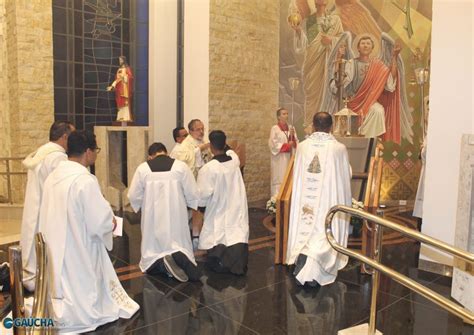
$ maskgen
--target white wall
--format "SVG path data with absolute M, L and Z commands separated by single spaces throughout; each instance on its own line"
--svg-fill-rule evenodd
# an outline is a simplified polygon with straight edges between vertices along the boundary
M 161 142 L 165 144 L 169 152 L 174 147 L 174 141 L 172 135 L 172 131 L 176 126 L 177 90 L 177 7 L 176 1 L 164 0 L 154 0 L 149 2 L 149 116 L 149 123 L 152 134 L 151 140 Z
M 474 132 L 473 67 L 473 41 L 474 35 L 472 21 L 474 17 L 473 1 L 449 0 L 433 0 L 433 19 L 432 38 L 430 108 L 427 143 L 427 158 L 422 232 L 453 245 L 456 220 L 461 134 Z M 421 258 L 445 264 L 452 264 L 452 258 L 426 247 L 422 247 Z
M 184 31 L 184 126 L 187 127 L 187 123 L 192 119 L 200 119 L 204 123 L 207 132 L 209 115 L 209 24 L 210 11 L 209 0 L 186 0 L 184 11 L 185 22 Z

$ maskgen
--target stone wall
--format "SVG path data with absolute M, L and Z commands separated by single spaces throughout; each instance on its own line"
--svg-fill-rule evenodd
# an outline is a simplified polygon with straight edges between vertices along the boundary
M 53 62 L 52 39 L 52 5 L 50 0 L 0 0 L 0 26 L 3 32 L 0 38 L 0 52 L 5 53 L 7 57 L 2 57 L 0 75 L 3 83 L 0 87 L 2 105 L 0 129 L 1 133 L 0 141 L 6 144 L 1 154 L 16 157 L 23 157 L 48 140 L 48 134 L 49 128 L 54 119 Z M 24 178 L 14 177 L 14 202 L 22 202 L 24 187 Z M 22 167 L 18 163 L 13 165 L 13 169 L 17 171 Z
M 275 120 L 274 113 L 278 105 L 279 53 L 279 1 L 271 0 L 252 1 L 242 0 L 210 0 L 209 83 L 209 130 L 221 129 L 227 133 L 229 139 L 234 139 L 246 144 L 247 161 L 244 176 L 249 203 L 259 205 L 270 198 L 270 155 L 267 143 L 270 129 Z

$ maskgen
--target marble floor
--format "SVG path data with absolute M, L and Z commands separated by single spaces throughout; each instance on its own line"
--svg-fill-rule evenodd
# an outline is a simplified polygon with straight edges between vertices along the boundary
M 274 235 L 261 224 L 266 214 L 262 209 L 250 209 L 251 228 L 249 247 L 250 251 L 247 275 L 241 277 L 213 273 L 205 269 L 203 262 L 198 262 L 203 271 L 202 281 L 195 283 L 181 283 L 165 277 L 143 275 L 137 267 L 140 256 L 140 233 L 139 216 L 125 212 L 124 237 L 116 238 L 111 257 L 122 284 L 131 297 L 141 305 L 140 311 L 130 320 L 122 319 L 99 328 L 90 334 L 288 334 L 337 334 L 338 330 L 368 322 L 371 290 L 370 276 L 360 274 L 360 265 L 352 260 L 341 273 L 334 284 L 319 288 L 297 287 L 288 267 L 274 265 Z M 446 312 L 429 301 L 382 275 L 377 308 L 377 328 L 385 334 L 447 334 L 474 334 L 474 327 L 466 325 L 458 318 Z M 383 262 L 445 296 L 450 294 L 451 278 L 418 270 L 417 266 L 418 244 L 388 233 L 384 240 Z M 416 227 L 416 222 L 411 219 L 409 209 L 396 209 L 387 210 L 387 217 Z M 357 247 L 358 238 L 351 240 L 350 245 Z

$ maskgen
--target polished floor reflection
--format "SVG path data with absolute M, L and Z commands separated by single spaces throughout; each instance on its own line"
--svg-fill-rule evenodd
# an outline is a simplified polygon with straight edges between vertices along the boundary
M 247 275 L 240 277 L 209 272 L 199 263 L 204 275 L 199 283 L 181 283 L 165 277 L 143 275 L 137 267 L 140 256 L 140 233 L 139 216 L 129 213 L 125 215 L 124 237 L 116 238 L 111 256 L 117 272 L 126 290 L 142 308 L 131 320 L 120 320 L 101 327 L 91 334 L 316 334 L 337 334 L 338 330 L 368 322 L 370 304 L 371 282 L 370 277 L 360 274 L 359 264 L 352 260 L 342 272 L 334 284 L 317 289 L 297 286 L 287 267 L 274 265 L 274 235 L 262 225 L 266 213 L 263 209 L 250 209 L 251 221 L 249 267 Z M 474 334 L 474 329 L 430 302 L 382 275 L 377 310 L 377 328 L 385 334 L 441 334 Z M 384 263 L 446 296 L 450 295 L 451 278 L 417 270 L 418 245 L 397 236 L 387 235 L 383 253 Z M 392 219 L 403 221 L 409 226 L 412 221 L 407 209 L 387 211 Z M 351 239 L 352 245 L 357 245 L 357 239 Z

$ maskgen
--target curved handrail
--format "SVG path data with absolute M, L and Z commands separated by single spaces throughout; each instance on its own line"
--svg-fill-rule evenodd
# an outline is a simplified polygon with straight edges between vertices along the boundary
M 46 244 L 43 235 L 39 231 L 35 237 L 36 263 L 37 261 L 36 269 L 35 290 L 34 295 L 34 299 L 32 311 L 32 318 L 48 318 L 49 316 L 47 308 L 47 298 L 46 300 L 47 292 L 47 255 Z M 40 329 L 39 333 L 43 333 L 45 329 Z M 36 329 L 37 334 L 39 329 Z
M 474 324 L 474 313 L 473 313 L 454 302 L 426 287 L 390 268 L 359 253 L 341 246 L 335 239 L 332 230 L 332 219 L 337 212 L 341 212 L 364 219 L 371 221 L 382 227 L 391 229 L 416 240 L 427 244 L 471 263 L 474 263 L 474 254 L 457 248 L 437 239 L 425 235 L 417 231 L 397 224 L 385 219 L 355 208 L 339 205 L 331 208 L 326 216 L 325 226 L 326 232 L 326 236 L 331 246 L 337 251 L 348 256 L 355 258 L 393 279 L 402 285 L 418 293 L 437 305 L 461 318 L 465 323 Z M 376 294 L 378 283 L 373 284 L 372 292 Z M 371 314 L 376 305 L 372 299 Z M 379 232 L 380 236 L 379 240 L 381 243 L 381 229 Z M 370 322 L 376 323 L 371 317 Z

